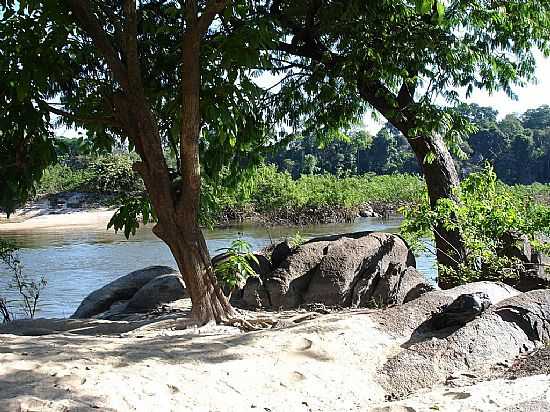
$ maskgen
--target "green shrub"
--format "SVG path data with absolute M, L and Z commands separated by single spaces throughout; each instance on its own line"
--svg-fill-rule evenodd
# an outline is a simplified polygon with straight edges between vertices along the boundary
M 275 166 L 261 166 L 252 174 L 250 178 L 238 185 L 234 192 L 226 194 L 219 199 L 231 199 L 226 201 L 225 206 L 234 207 L 242 207 L 251 206 L 259 212 L 268 212 L 283 208 L 319 207 L 325 206 L 346 207 L 350 208 L 374 201 L 378 201 L 394 203 L 407 202 L 419 202 L 426 189 L 422 179 L 416 176 L 404 174 L 377 176 L 369 175 L 341 178 L 329 174 L 317 175 L 304 175 L 295 181 L 288 172 L 278 172 Z
M 230 296 L 236 286 L 244 281 L 251 276 L 256 276 L 256 272 L 251 267 L 250 262 L 254 262 L 258 265 L 258 260 L 251 250 L 251 245 L 247 242 L 241 239 L 237 239 L 232 242 L 230 247 L 221 249 L 219 250 L 225 250 L 227 257 L 219 264 L 215 268 L 215 272 L 217 279 L 228 288 Z
M 37 190 L 38 194 L 51 194 L 55 193 L 77 191 L 108 194 L 129 194 L 141 192 L 145 189 L 142 180 L 132 169 L 132 164 L 136 160 L 134 156 L 126 154 L 113 154 L 92 158 L 85 158 L 79 159 L 79 166 L 62 164 L 52 165 L 45 170 Z
M 496 280 L 514 282 L 520 273 L 526 269 L 520 260 L 503 255 L 504 238 L 507 233 L 517 233 L 525 235 L 539 247 L 543 246 L 536 242 L 537 234 L 550 234 L 550 208 L 523 195 L 518 195 L 516 191 L 498 181 L 496 175 L 491 167 L 487 166 L 483 172 L 470 174 L 462 183 L 457 193 L 459 203 L 446 199 L 440 200 L 433 211 L 430 207 L 427 197 L 415 207 L 403 208 L 404 219 L 401 229 L 403 234 L 411 245 L 430 250 L 423 238 L 432 237 L 434 228 L 440 223 L 447 229 L 459 231 L 463 237 L 468 254 L 459 258 L 457 270 L 439 267 L 439 277 L 445 279 L 446 283 L 459 284 L 482 280 Z
M 89 171 L 89 178 L 86 183 L 87 191 L 101 193 L 115 193 L 117 194 L 139 192 L 144 190 L 143 184 L 141 179 L 134 171 L 132 166 L 136 158 L 130 155 L 123 154 L 121 155 L 109 155 L 99 157 L 91 161 L 88 167 Z
M 44 172 L 37 190 L 37 194 L 45 194 L 75 191 L 80 191 L 90 178 L 90 172 L 84 169 L 76 169 L 60 164 L 56 164 L 47 168 Z

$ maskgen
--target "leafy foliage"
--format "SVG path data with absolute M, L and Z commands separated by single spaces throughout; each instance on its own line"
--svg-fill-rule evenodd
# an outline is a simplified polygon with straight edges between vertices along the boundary
M 299 232 L 301 231 L 296 231 L 296 232 L 293 236 L 288 239 L 288 242 L 291 248 L 295 249 L 296 248 L 303 244 L 307 239 Z
M 319 120 L 323 125 L 335 113 L 360 111 L 372 106 L 410 138 L 426 136 L 436 133 L 444 135 L 452 150 L 460 152 L 460 137 L 472 130 L 458 110 L 435 103 L 434 96 L 441 95 L 448 103 L 457 104 L 460 96 L 456 89 L 465 88 L 468 96 L 476 87 L 490 91 L 503 90 L 513 97 L 512 84 L 522 85 L 533 78 L 535 63 L 533 52 L 538 48 L 545 55 L 550 54 L 550 4 L 538 0 L 497 2 L 455 0 L 377 1 L 354 0 L 345 2 L 320 1 L 316 2 L 299 2 L 283 0 L 273 2 L 270 12 L 278 17 L 282 41 L 287 42 L 280 47 L 285 58 L 281 66 L 294 62 L 295 66 L 288 69 L 294 73 L 282 87 L 294 88 L 316 100 L 306 117 L 313 123 Z M 343 102 L 344 94 L 349 107 Z
M 407 207 L 402 210 L 405 218 L 401 228 L 403 234 L 412 245 L 429 250 L 430 248 L 423 239 L 431 235 L 439 222 L 446 228 L 458 229 L 463 236 L 467 252 L 466 256 L 454 256 L 458 261 L 458 269 L 440 268 L 439 276 L 449 279 L 458 284 L 481 280 L 516 280 L 520 272 L 525 271 L 523 264 L 518 260 L 505 255 L 502 251 L 505 246 L 505 236 L 509 233 L 519 233 L 527 236 L 534 241 L 539 233 L 550 234 L 550 208 L 525 197 L 519 197 L 507 187 L 499 182 L 491 166 L 487 166 L 484 171 L 473 173 L 464 180 L 457 194 L 459 202 L 441 199 L 432 211 L 427 199 L 415 207 Z
M 478 130 L 467 138 L 463 145 L 464 151 L 469 154 L 469 159 L 459 162 L 463 173 L 482 169 L 486 161 L 492 164 L 499 179 L 509 184 L 528 184 L 534 182 L 550 182 L 550 106 L 544 106 L 527 111 L 521 115 L 508 115 L 501 120 L 497 122 L 497 112 L 489 108 L 475 105 L 461 105 L 460 110 L 477 125 Z M 526 163 L 530 167 L 525 167 Z
M 48 167 L 44 171 L 36 190 L 37 194 L 52 194 L 56 193 L 78 191 L 83 190 L 90 177 L 90 173 L 88 170 L 75 168 L 59 163 Z
M 304 175 L 294 181 L 288 172 L 278 172 L 274 165 L 259 167 L 247 181 L 243 181 L 233 193 L 230 192 L 219 200 L 225 199 L 226 205 L 230 207 L 242 207 L 251 206 L 256 210 L 262 212 L 272 211 L 283 208 L 292 209 L 297 208 L 321 206 L 353 207 L 374 201 L 386 202 L 396 204 L 400 202 L 414 202 L 420 199 L 425 189 L 424 183 L 419 177 L 410 175 L 389 175 L 381 176 L 369 175 L 340 178 L 330 174 L 318 175 Z
M 92 160 L 88 166 L 89 174 L 90 178 L 86 182 L 87 191 L 102 193 L 114 193 L 118 194 L 139 193 L 143 192 L 145 188 L 141 179 L 134 171 L 132 165 L 136 160 L 136 156 L 126 155 L 112 155 L 108 156 L 101 156 Z
M 152 223 L 157 221 L 157 217 L 153 208 L 149 200 L 146 196 L 128 196 L 120 199 L 122 204 L 110 220 L 107 227 L 110 228 L 114 228 L 115 232 L 123 230 L 126 238 L 135 234 L 141 223 L 145 225 L 151 222 Z
M 256 276 L 256 273 L 251 266 L 251 262 L 259 264 L 256 256 L 252 253 L 250 244 L 244 240 L 240 239 L 237 239 L 232 242 L 230 247 L 221 249 L 226 251 L 223 261 L 215 267 L 215 273 L 219 281 L 228 287 L 231 292 L 237 285 L 244 283 L 249 276 Z
M 22 265 L 17 255 L 17 248 L 11 243 L 0 239 L 0 261 L 12 272 L 12 279 L 9 287 L 16 290 L 21 297 L 21 305 L 24 313 L 28 318 L 33 319 L 36 313 L 37 307 L 41 294 L 47 283 L 45 278 L 41 277 L 38 281 L 29 277 L 22 270 Z M 2 313 L 4 322 L 11 320 L 12 315 L 8 307 L 8 301 L 4 298 L 0 297 L 0 313 Z
M 45 169 L 37 187 L 37 194 L 52 194 L 70 191 L 78 191 L 108 195 L 112 194 L 122 196 L 132 194 L 141 194 L 145 190 L 142 180 L 132 169 L 132 165 L 135 160 L 135 156 L 128 154 L 108 154 L 100 156 L 63 156 L 60 162 Z

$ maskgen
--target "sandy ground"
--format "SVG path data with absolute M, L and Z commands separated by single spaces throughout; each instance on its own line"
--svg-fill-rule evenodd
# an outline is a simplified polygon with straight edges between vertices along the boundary
M 340 315 L 328 316 L 282 329 L 242 333 L 237 328 L 210 326 L 199 329 L 171 330 L 166 321 L 123 333 L 118 332 L 129 328 L 125 322 L 72 321 L 74 331 L 37 337 L 0 335 L 0 410 L 37 410 L 60 411 L 68 410 L 165 411 L 263 411 L 364 410 L 365 406 L 384 400 L 384 391 L 373 379 L 375 370 L 385 358 L 385 351 L 395 341 L 383 334 L 373 334 L 373 324 L 367 316 L 354 314 L 344 318 Z M 35 333 L 45 333 L 43 327 Z M 101 332 L 109 335 L 92 336 Z
M 36 207 L 19 210 L 7 219 L 5 214 L 0 214 L 0 233 L 2 232 L 37 229 L 45 229 L 54 227 L 61 229 L 71 227 L 101 227 L 105 228 L 113 215 L 115 211 L 111 209 L 101 208 L 88 210 L 68 209 L 53 210 Z
M 550 400 L 550 375 L 520 377 L 512 380 L 500 379 L 459 388 L 438 387 L 398 402 L 385 402 L 385 392 L 377 382 L 377 371 L 389 356 L 397 352 L 406 339 L 388 336 L 372 320 L 367 309 L 318 316 L 313 319 L 282 328 L 243 333 L 236 328 L 210 325 L 202 328 L 180 329 L 182 319 L 169 319 L 151 322 L 116 322 L 85 320 L 36 321 L 20 331 L 37 336 L 0 335 L 0 411 L 267 411 L 275 412 L 312 411 L 365 411 L 388 412 L 411 411 L 498 411 L 519 404 L 533 405 Z M 546 409 L 509 409 L 511 410 L 544 410 Z M 285 317 L 285 313 L 271 315 Z

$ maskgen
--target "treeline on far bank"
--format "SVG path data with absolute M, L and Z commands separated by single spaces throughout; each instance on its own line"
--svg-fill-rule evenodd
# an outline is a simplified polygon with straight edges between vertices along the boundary
M 498 121 L 498 113 L 493 108 L 462 104 L 458 109 L 477 127 L 477 131 L 455 145 L 455 162 L 460 173 L 464 177 L 470 173 L 482 170 L 488 162 L 492 165 L 499 179 L 508 184 L 530 184 L 535 182 L 550 183 L 550 106 L 545 105 L 528 111 L 520 115 L 511 114 Z M 341 137 L 320 145 L 318 141 L 311 136 L 305 136 L 293 142 L 287 147 L 272 155 L 269 161 L 277 165 L 279 170 L 288 172 L 296 178 L 303 174 L 331 173 L 340 176 L 366 174 L 420 173 L 418 163 L 407 141 L 394 127 L 387 125 L 373 137 L 362 130 L 353 130 Z
M 426 193 L 424 181 L 419 175 L 403 173 L 387 175 L 377 175 L 370 173 L 359 175 L 338 176 L 329 173 L 317 174 L 304 174 L 295 179 L 289 172 L 278 170 L 276 165 L 266 164 L 251 171 L 234 187 L 224 185 L 219 182 L 203 181 L 202 217 L 205 223 L 217 225 L 246 221 L 264 222 L 268 224 L 295 224 L 336 223 L 350 221 L 363 212 L 383 216 L 397 211 L 400 206 L 418 203 Z M 83 206 L 117 206 L 129 198 L 142 196 L 144 192 L 143 182 L 132 169 L 133 154 L 121 153 L 93 157 L 73 154 L 63 156 L 61 162 L 47 169 L 37 189 L 38 196 L 56 198 L 59 193 L 76 192 L 87 193 L 88 202 Z M 523 199 L 535 198 L 546 202 L 550 197 L 550 184 L 502 185 Z
M 362 131 L 353 131 L 334 140 L 321 142 L 310 137 L 304 137 L 293 142 L 282 150 L 267 157 L 265 164 L 244 174 L 238 184 L 228 186 L 222 181 L 203 181 L 202 214 L 206 223 L 223 224 L 239 221 L 257 221 L 275 224 L 301 224 L 350 221 L 360 213 L 383 216 L 396 211 L 400 206 L 419 202 L 426 192 L 424 183 L 418 173 L 418 164 L 405 139 L 392 127 L 386 126 L 374 137 Z M 460 143 L 460 148 L 467 156 L 463 159 L 455 159 L 462 175 L 484 168 L 488 162 L 492 165 L 499 179 L 507 183 L 510 190 L 521 199 L 537 199 L 547 203 L 550 196 L 550 106 L 545 106 L 528 111 L 520 116 L 510 115 L 499 121 L 495 110 L 475 105 L 462 105 L 461 110 L 479 129 Z M 132 171 L 132 163 L 138 158 L 121 150 L 116 154 L 93 156 L 86 154 L 86 140 L 64 139 L 64 151 L 59 155 L 60 162 L 46 170 L 37 189 L 38 196 L 50 196 L 55 202 L 57 193 L 78 192 L 88 193 L 82 207 L 102 205 L 119 205 L 129 198 L 143 196 L 144 190 L 143 181 Z

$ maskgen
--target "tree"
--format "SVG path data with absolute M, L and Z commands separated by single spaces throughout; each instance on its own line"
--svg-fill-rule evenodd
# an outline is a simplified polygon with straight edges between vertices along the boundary
M 408 146 L 408 143 L 401 133 L 394 127 L 389 124 L 382 128 L 373 139 L 372 144 L 366 152 L 367 157 L 364 167 L 364 171 L 373 172 L 379 174 L 404 173 L 418 173 L 418 166 L 413 154 Z
M 306 174 L 315 174 L 318 170 L 317 164 L 318 162 L 317 158 L 312 154 L 306 154 L 304 157 L 304 165 L 303 172 Z
M 345 1 L 311 0 L 300 2 L 285 0 L 272 0 L 269 13 L 277 20 L 281 34 L 277 49 L 285 63 L 296 75 L 283 86 L 298 89 L 311 96 L 311 104 L 315 103 L 312 119 L 330 119 L 330 115 L 340 111 L 351 113 L 373 108 L 404 134 L 413 150 L 425 178 L 432 208 L 442 199 L 457 201 L 455 190 L 460 180 L 447 146 L 458 152 L 460 138 L 471 129 L 468 122 L 452 108 L 439 106 L 433 102 L 438 94 L 451 103 L 458 102 L 457 88 L 465 88 L 468 96 L 476 87 L 491 91 L 502 89 L 512 96 L 511 86 L 531 80 L 535 65 L 532 50 L 538 47 L 546 55 L 550 54 L 550 3 L 536 0 L 495 2 L 456 0 L 376 1 L 354 0 Z M 438 225 L 435 229 L 438 262 L 442 265 L 456 268 L 466 252 L 460 232 Z M 453 286 L 439 278 L 440 286 Z
M 120 1 L 54 0 L 15 2 L 11 0 L 1 0 L 0 5 L 0 99 L 2 106 L 0 117 L 2 178 L 7 184 L 1 188 L 0 205 L 8 211 L 28 197 L 45 167 L 55 159 L 52 123 L 86 128 L 88 138 L 96 148 L 110 148 L 118 141 L 126 142 L 140 157 L 133 167 L 143 178 L 157 223 L 152 231 L 169 246 L 182 274 L 193 304 L 193 316 L 200 324 L 212 320 L 221 321 L 236 316 L 217 283 L 199 223 L 199 205 L 201 193 L 201 173 L 214 176 L 223 165 L 231 164 L 238 168 L 246 153 L 249 161 L 254 161 L 267 136 L 264 120 L 269 118 L 268 111 L 260 103 L 265 92 L 251 80 L 251 68 L 260 64 L 259 44 L 269 44 L 270 33 L 254 15 L 254 2 L 217 0 L 155 1 Z M 146 216 L 151 212 L 147 202 L 136 201 L 138 212 L 143 204 Z M 167 159 L 170 153 L 176 158 L 175 170 L 169 169 Z M 117 222 L 125 223 L 120 213 Z
M 527 110 L 521 117 L 522 122 L 524 127 L 530 129 L 546 129 L 550 128 L 550 105 L 543 105 L 537 108 Z

